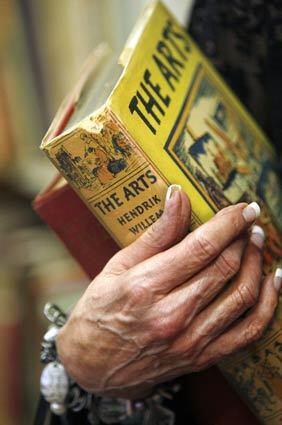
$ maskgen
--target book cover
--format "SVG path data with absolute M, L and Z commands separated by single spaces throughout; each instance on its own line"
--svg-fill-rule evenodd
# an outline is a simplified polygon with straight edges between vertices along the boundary
M 162 215 L 165 191 L 170 183 L 179 183 L 192 199 L 192 229 L 208 220 L 219 209 L 232 203 L 258 201 L 263 211 L 258 223 L 265 229 L 267 237 L 264 255 L 266 272 L 281 258 L 281 190 L 273 166 L 275 154 L 266 136 L 222 80 L 191 39 L 160 2 L 153 2 L 145 11 L 119 58 L 119 66 L 116 57 L 109 55 L 100 80 L 88 78 L 74 113 L 62 133 L 53 138 L 47 137 L 42 144 L 42 148 L 77 193 L 120 246 L 128 245 Z M 276 320 L 262 341 L 229 360 L 221 367 L 265 424 L 281 424 L 281 377 L 276 362 L 281 344 L 281 302 Z

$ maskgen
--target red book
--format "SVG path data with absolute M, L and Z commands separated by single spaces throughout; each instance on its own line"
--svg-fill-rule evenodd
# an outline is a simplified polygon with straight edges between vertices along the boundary
M 66 246 L 71 254 L 78 262 L 92 280 L 102 269 L 106 263 L 119 249 L 117 245 L 112 239 L 93 215 L 68 184 L 64 183 L 63 179 L 58 176 L 45 191 L 39 194 L 36 198 L 33 204 L 34 209 L 39 215 L 54 231 Z

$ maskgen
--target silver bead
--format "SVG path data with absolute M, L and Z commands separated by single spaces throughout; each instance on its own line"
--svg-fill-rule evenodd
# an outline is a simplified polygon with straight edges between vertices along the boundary
M 70 389 L 68 397 L 68 408 L 69 408 L 73 411 L 77 412 L 90 405 L 91 401 L 91 395 L 88 393 L 86 393 L 76 386 L 75 386 Z
M 66 406 L 63 404 L 58 403 L 54 402 L 50 404 L 50 409 L 52 413 L 59 416 L 63 415 L 66 411 Z
M 128 416 L 127 412 L 128 408 L 128 404 L 126 399 L 115 398 L 107 397 L 102 397 L 98 402 L 96 406 L 98 415 L 101 420 L 106 424 L 114 424 L 123 420 L 127 418 Z
M 43 339 L 47 342 L 54 342 L 56 338 L 59 331 L 59 328 L 55 326 L 51 326 L 48 330 L 44 335 Z
M 62 327 L 65 323 L 67 318 L 66 314 L 56 305 L 51 303 L 47 303 L 44 307 L 44 314 L 47 319 L 58 327 Z
M 69 389 L 69 380 L 63 365 L 57 362 L 51 362 L 45 366 L 42 372 L 40 380 L 40 386 L 41 392 L 45 399 L 50 403 L 54 403 L 63 404 Z
M 145 408 L 145 403 L 141 401 L 136 401 L 134 404 L 134 408 L 138 410 L 141 410 Z

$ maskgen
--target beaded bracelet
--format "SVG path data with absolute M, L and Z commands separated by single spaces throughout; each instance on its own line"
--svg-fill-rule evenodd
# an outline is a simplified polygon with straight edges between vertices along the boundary
M 44 313 L 47 319 L 51 322 L 51 326 L 45 334 L 41 346 L 41 353 L 40 357 L 41 361 L 45 366 L 42 372 L 40 382 L 41 394 L 48 403 L 51 413 L 61 418 L 61 424 L 75 423 L 68 421 L 72 414 L 83 411 L 85 412 L 85 425 L 119 424 L 123 425 L 173 425 L 175 422 L 175 416 L 172 410 L 165 406 L 166 400 L 171 400 L 180 387 L 178 384 L 168 384 L 157 387 L 154 393 L 148 398 L 141 400 L 133 401 L 125 399 L 96 396 L 85 391 L 68 376 L 64 367 L 60 362 L 57 355 L 56 346 L 56 338 L 60 328 L 64 325 L 67 319 L 67 315 L 58 307 L 55 304 L 47 303 L 44 309 Z M 36 425 L 41 425 L 37 420 Z M 82 425 L 81 420 L 78 424 Z

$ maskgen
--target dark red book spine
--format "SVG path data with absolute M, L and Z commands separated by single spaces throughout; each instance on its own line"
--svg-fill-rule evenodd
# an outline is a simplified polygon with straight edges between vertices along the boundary
M 106 263 L 119 249 L 117 245 L 107 233 L 102 226 L 71 188 L 69 185 L 65 185 L 57 190 L 48 190 L 38 195 L 32 206 L 42 219 L 49 225 L 62 241 L 72 255 L 78 262 L 92 280 L 102 269 Z

